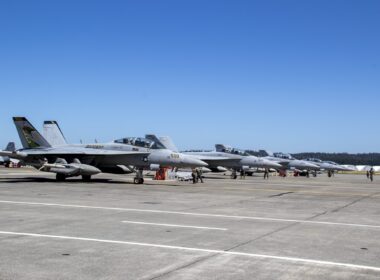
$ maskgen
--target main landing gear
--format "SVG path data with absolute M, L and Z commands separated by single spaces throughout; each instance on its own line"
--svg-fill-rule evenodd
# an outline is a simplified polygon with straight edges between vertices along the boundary
M 143 184 L 144 182 L 143 173 L 143 169 L 140 169 L 136 171 L 136 177 L 134 179 L 134 184 Z
M 231 175 L 231 179 L 237 179 L 237 171 L 235 170 L 233 170 Z
M 57 173 L 56 176 L 56 181 L 57 181 L 61 182 L 66 180 L 66 176 L 63 174 Z

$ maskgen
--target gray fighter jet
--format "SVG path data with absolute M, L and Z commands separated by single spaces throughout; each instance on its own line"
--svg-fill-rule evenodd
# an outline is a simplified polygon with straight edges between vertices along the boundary
M 4 166 L 8 167 L 12 161 L 12 159 L 7 156 L 0 156 L 0 165 L 4 165 Z M 11 152 L 15 151 L 16 150 L 14 142 L 9 142 L 6 147 L 4 151 Z
M 43 171 L 56 173 L 57 180 L 63 180 L 68 177 L 81 176 L 83 180 L 88 181 L 92 178 L 90 177 L 101 172 L 101 168 L 105 166 L 125 165 L 127 166 L 131 165 L 138 166 L 146 163 L 150 153 L 145 151 L 131 150 L 133 151 L 107 150 L 101 149 L 101 146 L 91 145 L 68 145 L 53 147 L 32 125 L 26 118 L 22 117 L 13 117 L 23 148 L 15 151 L 0 151 L 0 156 L 5 156 L 20 160 L 25 164 L 33 166 Z
M 268 155 L 264 157 L 265 159 L 281 164 L 283 168 L 288 170 L 309 171 L 315 171 L 320 169 L 320 167 L 314 163 L 303 160 L 298 160 L 294 158 L 289 154 L 281 153 L 271 153 L 267 152 Z
M 356 171 L 356 169 L 343 166 L 331 161 L 323 161 L 319 159 L 315 158 L 309 158 L 304 160 L 305 161 L 307 161 L 319 166 L 320 168 L 320 170 L 324 170 L 328 172 L 328 176 L 331 177 L 332 173 L 333 175 L 335 171 Z
M 242 150 L 237 149 L 233 148 L 220 144 L 215 144 L 216 149 L 215 151 L 199 152 L 186 152 L 186 154 L 192 155 L 197 157 L 208 164 L 208 168 L 215 172 L 220 172 L 221 169 L 226 168 L 233 170 L 231 177 L 236 179 L 236 171 L 246 171 L 252 168 L 278 169 L 282 167 L 281 165 L 273 161 L 268 160 L 264 158 L 260 158 L 255 156 L 249 155 Z
M 157 170 L 163 167 L 180 168 L 194 168 L 207 166 L 207 164 L 197 158 L 168 149 L 156 138 L 147 139 L 152 135 L 147 135 L 146 138 L 136 137 L 129 137 L 123 138 L 107 143 L 98 143 L 86 145 L 84 146 L 110 151 L 136 151 L 149 153 L 145 161 L 131 166 L 121 164 L 105 165 L 100 165 L 96 166 L 103 172 L 106 173 L 123 174 L 136 172 L 135 183 L 143 183 L 143 170 Z M 55 146 L 61 146 L 68 145 L 60 127 L 56 121 L 44 121 L 44 135 L 49 143 L 54 143 Z

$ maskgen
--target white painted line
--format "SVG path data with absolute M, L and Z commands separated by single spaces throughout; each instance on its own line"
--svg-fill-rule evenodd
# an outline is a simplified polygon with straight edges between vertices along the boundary
M 380 229 L 380 225 L 357 224 L 353 223 L 326 222 L 324 221 L 300 220 L 296 219 L 286 219 L 265 217 L 247 216 L 228 215 L 216 214 L 200 213 L 188 212 L 172 211 L 160 210 L 138 209 L 130 208 L 108 207 L 94 206 L 76 205 L 66 204 L 48 203 L 30 202 L 12 201 L 8 201 L 0 200 L 0 203 L 9 204 L 31 205 L 36 206 L 45 206 L 56 207 L 73 208 L 92 209 L 117 211 L 132 212 L 153 213 L 183 215 L 190 216 L 209 217 L 222 218 L 244 220 L 251 220 L 268 221 L 281 222 L 302 223 L 306 224 L 327 225 L 358 227 L 367 228 Z
M 126 241 L 111 240 L 90 238 L 68 236 L 52 235 L 32 233 L 14 232 L 4 231 L 0 231 L 0 234 L 6 235 L 21 236 L 42 238 L 61 239 L 69 240 L 86 241 L 103 243 L 118 244 L 149 247 L 158 248 L 188 251 L 207 253 L 211 253 L 225 255 L 232 255 L 266 259 L 271 259 L 292 262 L 309 264 L 314 265 L 319 265 L 339 267 L 343 267 L 351 269 L 360 269 L 365 270 L 380 271 L 380 267 L 367 266 L 347 263 L 343 263 L 319 260 L 280 256 L 249 253 L 208 249 L 197 248 L 177 246 L 165 245 L 159 244 L 145 243 Z
M 122 221 L 122 223 L 137 224 L 145 225 L 162 226 L 171 227 L 188 228 L 201 229 L 214 230 L 218 230 L 225 231 L 229 229 L 224 228 L 209 227 L 195 226 L 181 225 L 171 224 L 153 223 L 144 222 L 134 221 Z
M 7 176 L 16 176 L 20 175 L 25 176 L 36 176 L 47 175 L 43 173 L 26 172 L 24 173 L 3 173 L 0 175 Z

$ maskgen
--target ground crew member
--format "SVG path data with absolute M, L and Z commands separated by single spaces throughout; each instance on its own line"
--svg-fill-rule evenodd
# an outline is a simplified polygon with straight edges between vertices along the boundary
M 371 182 L 373 181 L 374 171 L 373 167 L 372 167 L 369 172 L 369 175 Z
M 202 172 L 198 167 L 196 170 L 196 177 L 197 181 L 200 180 L 201 182 L 202 183 L 203 183 Z
M 265 169 L 264 174 L 264 179 L 269 179 L 269 171 L 266 167 Z
M 197 183 L 197 179 L 195 170 L 193 168 L 192 172 L 191 176 L 192 175 L 193 184 L 196 184 Z

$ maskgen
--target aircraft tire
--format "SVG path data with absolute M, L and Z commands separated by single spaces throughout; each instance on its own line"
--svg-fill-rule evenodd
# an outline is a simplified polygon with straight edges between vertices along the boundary
M 82 175 L 82 181 L 86 182 L 90 182 L 91 180 L 91 175 Z
M 62 174 L 57 173 L 56 176 L 56 181 L 61 182 L 66 180 L 66 176 Z
M 134 184 L 143 184 L 144 183 L 144 179 L 142 178 L 134 178 Z

